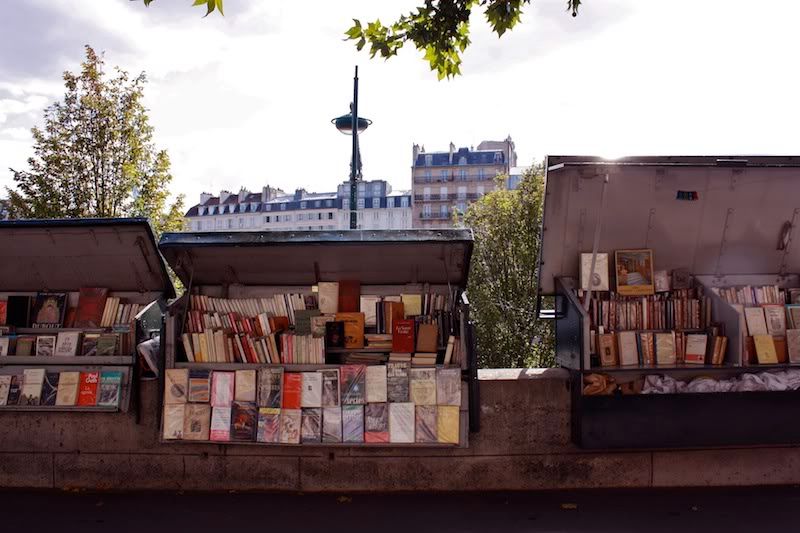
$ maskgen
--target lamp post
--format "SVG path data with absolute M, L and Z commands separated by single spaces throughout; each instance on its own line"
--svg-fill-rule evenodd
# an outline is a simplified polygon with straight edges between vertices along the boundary
M 356 65 L 354 79 L 354 94 L 352 103 L 350 105 L 350 113 L 333 119 L 331 121 L 341 133 L 352 136 L 352 151 L 350 169 L 350 229 L 357 229 L 357 182 L 362 179 L 361 170 L 362 166 L 358 138 L 358 134 L 364 131 L 372 122 L 371 120 L 358 116 L 358 68 Z

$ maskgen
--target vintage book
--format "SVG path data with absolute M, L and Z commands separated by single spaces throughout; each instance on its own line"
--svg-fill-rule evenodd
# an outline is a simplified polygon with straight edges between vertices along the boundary
M 337 443 L 342 442 L 342 407 L 322 407 L 322 443 Z
M 656 366 L 656 360 L 654 342 L 654 334 L 650 332 L 644 332 L 639 334 L 639 342 L 642 355 L 642 364 L 646 366 Z
M 653 254 L 651 249 L 635 249 L 631 250 L 615 250 L 616 293 L 622 296 L 644 296 L 654 294 Z
M 81 332 L 59 332 L 57 335 L 54 354 L 56 356 L 75 356 L 77 352 L 80 340 Z
M 415 407 L 413 403 L 391 403 L 389 406 L 389 422 L 390 442 L 395 443 L 413 443 L 415 440 Z
M 377 320 L 376 311 L 378 303 L 381 301 L 381 297 L 376 295 L 364 295 L 360 296 L 359 311 L 365 314 L 365 327 L 373 327 L 377 326 Z
M 7 300 L 0 300 L 0 326 L 5 325 L 6 325 L 7 317 L 7 304 L 8 304 Z
M 655 333 L 656 361 L 658 365 L 672 365 L 676 364 L 675 336 L 673 331 L 669 333 Z
M 670 289 L 670 280 L 669 273 L 665 270 L 661 270 L 659 271 L 655 271 L 654 274 L 655 292 L 668 292 Z
M 745 336 L 744 339 L 742 351 L 742 356 L 744 364 L 758 364 L 758 360 L 756 352 L 755 342 L 752 336 Z
M 398 301 L 393 301 L 389 300 L 389 297 L 385 297 L 383 304 L 383 327 L 381 328 L 383 332 L 393 334 L 394 330 L 394 322 L 398 320 L 403 320 L 405 316 L 403 303 Z
M 188 401 L 194 403 L 209 403 L 211 397 L 210 388 L 211 371 L 207 369 L 190 369 L 188 383 Z
M 383 403 L 387 402 L 387 370 L 385 365 L 370 365 L 366 367 L 366 403 Z
M 786 334 L 787 348 L 789 361 L 794 364 L 800 363 L 800 329 L 787 329 Z
M 280 442 L 284 444 L 299 444 L 301 439 L 301 420 L 302 418 L 300 409 L 287 409 L 285 408 L 281 410 L 280 419 Z
M 773 342 L 775 347 L 776 355 L 779 364 L 785 364 L 789 362 L 788 357 L 788 350 L 786 338 L 785 336 L 773 336 Z
M 615 338 L 614 333 L 610 333 L 606 334 L 597 334 L 597 345 L 600 358 L 601 366 L 607 367 L 608 366 L 617 366 L 619 363 Z
M 163 422 L 162 420 L 163 430 L 162 435 L 164 440 L 178 440 L 183 438 L 184 424 L 184 404 L 164 404 Z
M 187 402 L 188 391 L 189 387 L 189 369 L 179 369 L 171 368 L 165 370 L 164 403 L 171 404 L 182 404 Z
M 298 335 L 312 335 L 312 319 L 321 315 L 319 309 L 307 309 L 305 310 L 294 310 L 295 326 L 295 333 Z
M 310 324 L 311 334 L 315 337 L 320 338 L 320 337 L 324 338 L 326 335 L 326 324 L 335 320 L 335 316 L 331 315 L 322 315 L 318 316 L 312 316 L 310 319 Z M 343 329 L 342 331 L 342 337 L 343 335 Z
M 616 334 L 619 347 L 619 359 L 620 365 L 626 366 L 629 365 L 638 365 L 639 361 L 638 357 L 637 340 L 636 332 L 632 331 L 621 331 Z
M 231 411 L 231 441 L 248 442 L 255 441 L 257 424 L 257 405 L 253 402 L 233 401 Z
M 344 340 L 344 348 L 351 349 L 360 349 L 364 348 L 364 314 L 359 312 L 352 312 L 344 313 L 340 312 L 335 314 L 336 322 L 343 322 Z
M 364 409 L 364 442 L 371 443 L 389 443 L 389 403 L 368 403 Z
M 690 364 L 705 364 L 705 358 L 707 350 L 708 335 L 702 334 L 690 334 L 686 336 L 685 359 L 685 363 Z
M 19 405 L 28 406 L 36 406 L 40 405 L 43 385 L 45 374 L 45 370 L 41 368 L 35 369 L 25 369 L 23 372 L 23 380 Z
M 289 317 L 285 316 L 270 316 L 268 319 L 268 324 L 273 333 L 275 333 L 289 329 L 290 323 Z
M 778 359 L 772 335 L 754 335 L 753 337 L 757 356 L 759 364 L 778 364 Z
M 19 336 L 17 339 L 16 346 L 15 355 L 20 356 L 30 356 L 35 354 L 35 349 L 36 337 L 32 336 Z
M 62 293 L 38 293 L 33 308 L 31 322 L 33 327 L 46 328 L 60 328 L 63 324 L 66 307 L 66 294 Z
M 318 282 L 318 289 L 319 301 L 318 303 L 320 312 L 323 314 L 333 314 L 338 312 L 339 294 L 339 282 Z
M 259 377 L 259 387 L 258 398 L 259 406 L 268 408 L 279 409 L 282 404 L 282 398 L 283 368 L 277 368 L 265 367 L 260 370 Z
M 325 322 L 325 344 L 326 348 L 343 348 L 345 343 L 344 328 L 344 322 L 336 320 Z
M 301 411 L 301 442 L 311 444 L 322 442 L 322 408 L 303 408 Z
M 116 334 L 101 334 L 97 341 L 97 356 L 112 356 L 117 355 L 118 335 Z
M 12 376 L 10 375 L 0 375 L 0 406 L 4 406 L 7 405 Z
M 36 337 L 36 356 L 40 356 L 49 357 L 54 355 L 55 346 L 56 340 L 56 336 L 44 335 Z
M 416 352 L 436 353 L 438 349 L 438 324 L 426 324 L 424 323 L 419 325 L 417 332 L 416 347 Z
M 58 372 L 46 372 L 45 374 L 41 397 L 40 405 L 55 406 L 56 402 L 60 375 Z M 0 389 L 0 397 L 2 397 L 2 392 Z
M 459 444 L 459 408 L 454 406 L 437 406 L 437 438 L 439 443 L 452 444 Z
M 787 318 L 787 328 L 794 329 L 800 329 L 800 305 L 793 303 L 785 306 L 788 317 Z
M 322 374 L 318 372 L 301 372 L 302 380 L 301 407 L 306 408 L 317 408 L 322 406 Z
M 366 375 L 365 365 L 344 365 L 340 367 L 341 385 L 341 401 L 342 405 L 356 405 L 365 403 Z
M 11 338 L 7 336 L 2 336 L 4 337 L 0 337 L 0 356 L 8 356 L 10 353 L 10 344 Z
M 765 315 L 767 332 L 773 336 L 785 336 L 786 326 L 786 310 L 784 305 L 768 304 L 763 306 Z
M 436 403 L 439 405 L 448 405 L 461 406 L 461 370 L 458 368 L 438 368 L 436 371 Z
M 7 312 L 5 324 L 9 326 L 13 326 L 19 328 L 25 328 L 31 326 L 31 302 L 32 300 L 30 296 L 20 296 L 12 295 L 7 297 Z
M 323 369 L 318 371 L 322 377 L 322 407 L 338 407 L 340 404 L 340 373 L 338 368 L 333 368 L 331 369 Z
M 748 330 L 750 336 L 761 335 L 768 335 L 768 333 L 763 307 L 746 307 L 744 309 L 746 322 Z
M 79 328 L 100 328 L 108 292 L 108 288 L 81 288 L 79 294 L 78 304 L 74 321 L 74 327 Z
M 435 443 L 438 441 L 437 432 L 437 406 L 429 405 L 417 405 L 415 408 L 415 441 L 418 443 Z
M 211 394 L 211 405 L 214 407 L 231 407 L 234 395 L 234 389 L 235 373 L 232 372 L 212 371 Z
M 123 374 L 122 371 L 114 371 L 106 370 L 101 372 L 97 403 L 98 406 L 113 407 L 119 407 Z
M 205 404 L 190 404 L 185 404 L 184 415 L 184 425 L 182 438 L 185 440 L 206 441 L 210 440 L 211 405 Z
M 436 405 L 436 368 L 411 368 L 410 373 L 410 399 L 413 404 L 418 405 Z
M 389 362 L 387 365 L 387 398 L 389 402 L 396 403 L 404 403 L 409 401 L 410 363 L 406 362 Z
M 284 372 L 283 381 L 283 385 L 282 408 L 285 410 L 289 409 L 292 410 L 301 408 L 302 384 L 302 374 L 298 373 Z
M 78 396 L 78 390 L 80 378 L 80 372 L 61 372 L 59 378 L 59 382 L 56 400 L 56 406 L 72 406 L 76 405 Z
M 674 269 L 671 273 L 671 286 L 672 290 L 680 290 L 687 289 L 691 288 L 692 277 L 688 269 L 684 268 Z
M 227 406 L 212 406 L 211 420 L 210 425 L 209 440 L 214 441 L 221 441 L 223 442 L 231 440 L 231 407 Z
M 11 374 L 11 379 L 9 387 L 9 392 L 7 401 L 7 405 L 19 405 L 23 383 L 23 374 Z
M 348 443 L 360 443 L 364 442 L 364 407 L 361 405 L 342 405 L 343 442 Z
M 337 313 L 344 313 L 359 312 L 360 294 L 360 282 L 356 280 L 341 280 L 339 283 Z
M 417 316 L 422 314 L 422 294 L 400 294 L 403 305 L 405 317 L 410 317 Z
M 594 275 L 591 277 L 591 272 L 592 253 L 581 253 L 581 269 L 580 278 L 581 288 L 584 290 L 601 291 L 605 291 L 609 290 L 609 266 L 607 253 L 596 253 Z
M 415 324 L 414 320 L 408 319 L 398 319 L 393 322 L 392 336 L 393 334 L 392 350 L 393 352 L 402 353 L 413 353 L 415 350 Z
M 257 441 L 265 443 L 280 443 L 280 417 L 281 409 L 270 407 L 260 407 L 258 414 Z
M 95 406 L 97 402 L 98 391 L 100 378 L 100 372 L 96 371 L 89 372 L 81 372 L 78 388 L 78 393 L 77 406 Z
M 92 334 L 88 333 L 83 335 L 81 347 L 81 355 L 86 356 L 97 356 L 97 343 L 100 337 L 100 334 Z
M 235 379 L 234 400 L 238 402 L 250 402 L 254 403 L 256 400 L 256 370 L 235 370 Z

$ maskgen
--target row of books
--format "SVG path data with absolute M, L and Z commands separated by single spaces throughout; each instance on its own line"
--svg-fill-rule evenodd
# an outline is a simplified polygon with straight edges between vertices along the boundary
M 219 329 L 215 330 L 209 329 L 201 333 L 185 333 L 180 337 L 188 362 L 206 363 L 211 362 L 263 364 L 325 364 L 325 346 L 324 339 L 306 335 L 299 335 L 289 332 L 281 333 L 277 335 L 256 336 L 246 333 L 232 333 Z
M 631 367 L 641 366 L 645 367 L 685 365 L 720 365 L 724 364 L 728 338 L 720 334 L 719 328 L 711 327 L 709 333 L 688 334 L 679 331 L 657 332 L 622 331 L 613 333 L 601 333 L 597 335 L 592 347 L 592 353 L 596 353 L 599 365 L 603 367 L 614 367 L 618 366 Z
M 787 329 L 784 336 L 762 335 L 748 336 L 744 338 L 743 357 L 744 364 L 748 365 L 757 364 L 761 365 L 778 364 L 800 364 L 800 329 Z
M 132 353 L 132 339 L 130 334 L 104 333 L 92 333 L 77 331 L 62 331 L 54 335 L 16 335 L 0 336 L 0 356 L 35 356 L 48 357 L 55 356 L 60 357 L 83 356 L 112 356 Z
M 728 304 L 754 305 L 773 304 L 800 303 L 796 301 L 800 296 L 800 289 L 783 289 L 776 285 L 756 286 L 747 285 L 745 286 L 720 288 L 716 287 L 710 289 Z
M 743 311 L 747 329 L 748 335 L 763 335 L 784 336 L 787 329 L 800 329 L 800 305 L 794 304 L 787 305 L 779 304 L 764 304 L 760 306 L 748 307 L 743 307 L 739 304 L 732 304 L 736 307 Z
M 69 293 L 39 292 L 35 296 L 21 295 L 10 295 L 4 300 L 0 300 L 0 326 L 8 325 L 18 328 L 81 328 L 86 329 L 109 328 L 119 324 L 129 325 L 144 306 L 139 304 L 125 302 L 122 298 L 109 296 L 108 288 L 80 288 L 76 307 L 69 307 Z
M 638 330 L 677 330 L 704 329 L 711 324 L 711 308 L 708 297 L 703 295 L 702 287 L 688 289 L 679 289 L 647 296 L 621 296 L 613 292 L 597 292 L 595 297 L 590 300 L 588 312 L 592 330 L 602 327 L 607 331 Z M 583 291 L 578 291 L 578 296 L 582 298 Z
M 299 310 L 316 309 L 318 304 L 315 296 L 301 293 L 283 293 L 267 297 L 249 298 L 218 298 L 195 294 L 189 296 L 189 309 L 200 313 L 235 314 L 247 318 L 252 318 L 262 315 L 287 317 L 291 324 L 295 324 L 295 312 Z
M 55 372 L 47 371 L 43 368 L 26 368 L 19 374 L 0 374 L 0 407 L 11 406 L 38 406 L 119 407 L 123 372 L 114 370 L 79 372 L 75 371 Z

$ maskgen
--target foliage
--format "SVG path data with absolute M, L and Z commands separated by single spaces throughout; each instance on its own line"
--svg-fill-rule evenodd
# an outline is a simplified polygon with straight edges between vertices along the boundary
M 544 193 L 543 170 L 539 167 L 533 168 L 524 175 L 517 190 L 495 190 L 468 207 L 464 220 L 465 225 L 473 229 L 475 239 L 468 290 L 472 318 L 475 323 L 478 361 L 481 367 L 548 367 L 554 365 L 554 334 L 551 323 L 537 319 L 536 310 L 539 250 Z
M 142 101 L 146 79 L 143 73 L 131 79 L 127 72 L 117 68 L 113 77 L 105 76 L 103 58 L 86 45 L 86 58 L 79 73 L 65 72 L 63 76 L 66 88 L 63 101 L 55 102 L 44 110 L 44 126 L 32 128 L 34 155 L 28 159 L 29 170 L 12 170 L 16 189 L 9 189 L 10 213 L 13 218 L 148 217 L 157 233 L 179 226 L 183 208 L 182 196 L 167 209 L 168 185 L 172 179 L 167 151 L 156 149 L 153 142 L 153 129 Z
M 223 0 L 195 0 L 192 6 L 198 6 L 205 5 L 207 8 L 207 12 L 205 16 L 207 16 L 213 12 L 216 8 L 224 17 L 223 4 Z M 145 6 L 149 6 L 154 0 L 143 0 L 145 5 Z

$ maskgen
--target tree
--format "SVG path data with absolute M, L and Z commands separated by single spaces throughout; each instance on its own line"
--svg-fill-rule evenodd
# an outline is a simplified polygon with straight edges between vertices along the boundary
M 184 201 L 181 195 L 167 210 L 168 186 L 171 180 L 169 156 L 165 150 L 157 150 L 153 142 L 153 129 L 142 101 L 146 79 L 144 73 L 132 79 L 125 71 L 116 68 L 114 77 L 106 77 L 103 58 L 87 45 L 85 59 L 78 74 L 65 72 L 63 76 L 66 88 L 63 101 L 55 102 L 44 110 L 44 127 L 33 127 L 34 155 L 28 159 L 29 170 L 12 170 L 16 189 L 7 189 L 10 202 L 10 213 L 13 218 L 148 217 L 157 233 L 179 226 Z
M 539 250 L 544 191 L 543 168 L 535 167 L 525 173 L 517 190 L 495 190 L 469 206 L 464 217 L 464 224 L 473 230 L 475 239 L 468 290 L 472 318 L 475 322 L 477 350 L 479 365 L 485 367 L 546 367 L 554 365 L 554 337 L 551 323 L 538 320 L 536 313 Z

